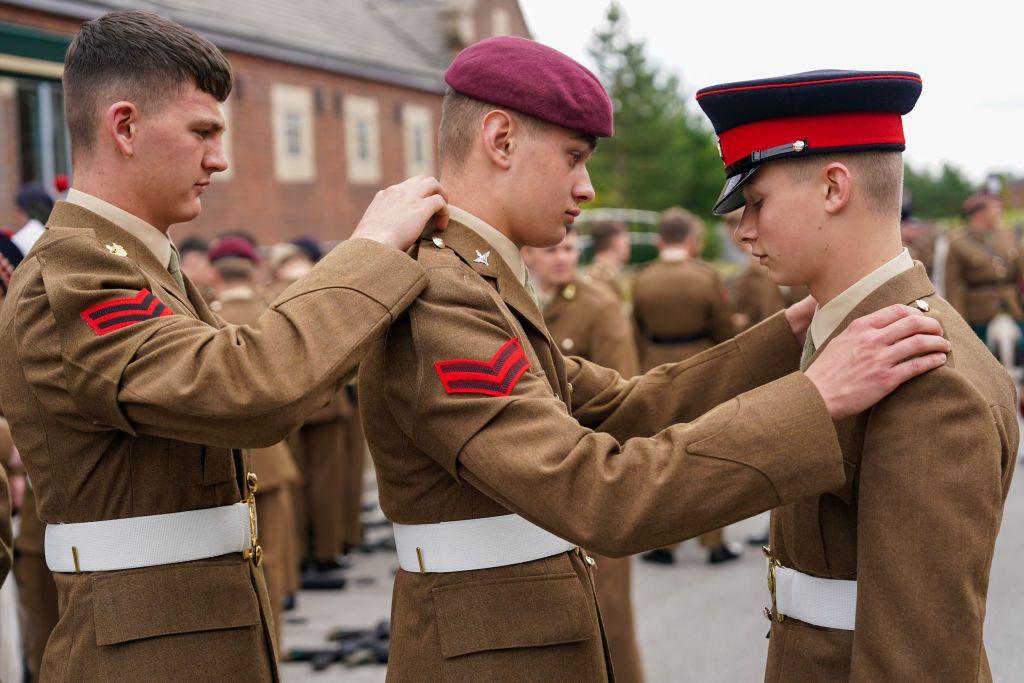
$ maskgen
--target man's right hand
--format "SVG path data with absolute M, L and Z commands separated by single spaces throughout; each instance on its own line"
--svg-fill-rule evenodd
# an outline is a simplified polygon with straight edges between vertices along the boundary
M 432 217 L 438 230 L 446 228 L 448 223 L 447 196 L 439 181 L 432 177 L 415 176 L 405 181 L 377 192 L 351 237 L 369 239 L 404 250 L 408 249 L 421 235 L 425 226 Z
M 908 306 L 894 305 L 855 320 L 847 329 L 833 339 L 805 373 L 818 389 L 832 418 L 838 420 L 867 410 L 906 381 L 944 364 L 951 347 L 937 321 Z

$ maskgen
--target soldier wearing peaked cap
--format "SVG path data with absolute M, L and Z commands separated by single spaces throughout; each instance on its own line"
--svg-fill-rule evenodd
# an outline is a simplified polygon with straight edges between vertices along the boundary
M 939 363 L 938 353 L 902 362 L 912 354 L 886 347 L 874 325 L 894 336 L 939 329 L 935 322 L 895 306 L 854 328 L 807 373 L 796 372 L 799 340 L 810 317 L 809 306 L 777 315 L 735 339 L 683 363 L 665 365 L 632 379 L 575 356 L 565 356 L 552 339 L 534 298 L 519 248 L 560 243 L 582 204 L 595 197 L 585 166 L 600 137 L 612 135 L 612 103 L 594 75 L 561 53 L 526 39 L 498 37 L 468 47 L 449 67 L 439 136 L 451 224 L 444 234 L 428 234 L 411 252 L 431 278 L 421 297 L 373 345 L 358 373 L 364 425 L 375 462 L 383 511 L 394 523 L 400 568 L 395 579 L 389 679 L 399 681 L 599 681 L 613 678 L 593 587 L 594 563 L 580 547 L 615 557 L 673 543 L 769 508 L 841 486 L 845 476 L 832 421 L 862 411 L 902 381 Z M 926 351 L 945 348 L 942 338 L 926 335 Z
M 36 493 L 39 516 L 46 523 L 45 556 L 59 593 L 59 619 L 47 644 L 39 680 L 276 680 L 275 635 L 261 562 L 255 506 L 258 483 L 240 449 L 275 444 L 333 395 L 359 362 L 370 340 L 419 294 L 427 282 L 423 268 L 402 252 L 437 211 L 445 221 L 445 204 L 437 182 L 419 177 L 378 194 L 351 239 L 328 254 L 312 273 L 295 284 L 251 326 L 228 325 L 215 316 L 182 270 L 167 229 L 198 216 L 209 177 L 227 167 L 220 136 L 225 123 L 219 106 L 231 89 L 231 66 L 212 44 L 176 23 L 143 12 L 114 12 L 85 24 L 68 49 L 63 77 L 76 183 L 52 213 L 43 236 L 15 272 L 0 317 L 0 400 Z
M 697 98 L 719 135 L 728 180 L 715 210 L 722 212 L 746 205 L 737 234 L 779 283 L 806 285 L 819 304 L 810 324 L 800 366 L 808 373 L 871 313 L 896 304 L 914 306 L 941 325 L 951 351 L 949 362 L 897 388 L 880 403 L 835 422 L 846 476 L 829 491 L 784 504 L 772 512 L 768 569 L 771 606 L 765 610 L 772 625 L 765 681 L 991 681 L 982 635 L 989 570 L 1018 446 L 1014 383 L 952 307 L 937 295 L 922 264 L 913 262 L 900 240 L 903 132 L 902 117 L 911 111 L 921 92 L 921 77 L 909 72 L 818 71 L 768 79 L 712 86 L 698 91 Z M 915 348 L 918 338 L 897 341 L 892 348 Z

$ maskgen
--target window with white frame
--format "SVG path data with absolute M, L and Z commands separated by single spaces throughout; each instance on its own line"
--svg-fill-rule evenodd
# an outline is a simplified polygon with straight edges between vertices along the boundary
M 407 177 L 418 175 L 435 175 L 434 157 L 433 123 L 431 110 L 427 107 L 416 105 L 404 105 L 402 110 L 405 171 Z
M 352 96 L 346 96 L 343 101 L 347 164 L 349 182 L 371 184 L 381 182 L 381 161 L 379 115 L 379 106 L 377 101 L 371 98 Z
M 311 88 L 278 84 L 271 87 L 271 98 L 273 125 L 274 166 L 276 180 L 284 182 L 309 182 L 315 180 L 316 176 L 313 111 L 313 97 Z

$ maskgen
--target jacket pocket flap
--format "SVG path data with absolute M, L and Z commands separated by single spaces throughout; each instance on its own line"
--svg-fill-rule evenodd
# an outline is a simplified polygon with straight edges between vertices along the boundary
M 175 565 L 95 575 L 93 583 L 94 619 L 98 646 L 109 645 L 158 636 L 252 626 L 260 623 L 260 610 L 250 578 L 247 564 L 239 561 L 228 563 Z
M 587 640 L 597 635 L 596 620 L 578 576 L 572 573 L 488 580 L 432 589 L 437 616 L 442 655 L 449 658 L 481 651 L 563 644 Z

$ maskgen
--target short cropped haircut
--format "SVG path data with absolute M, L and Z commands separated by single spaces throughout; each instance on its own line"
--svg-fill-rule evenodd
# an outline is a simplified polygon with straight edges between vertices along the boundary
M 826 165 L 833 162 L 843 163 L 851 170 L 864 190 L 867 202 L 874 211 L 884 215 L 900 215 L 902 208 L 903 176 L 904 167 L 901 153 L 892 151 L 870 151 L 815 155 L 802 158 L 791 158 L 782 161 L 793 180 L 799 182 L 805 182 Z
M 113 11 L 83 25 L 67 49 L 63 78 L 66 117 L 73 153 L 90 152 L 93 146 L 101 106 L 120 100 L 131 101 L 141 109 L 157 107 L 188 83 L 222 102 L 227 99 L 232 87 L 231 67 L 222 52 L 208 40 L 175 22 L 152 13 L 141 11 Z
M 605 252 L 612 248 L 617 237 L 629 231 L 623 223 L 616 221 L 602 221 L 595 224 L 590 233 L 592 241 L 594 254 L 597 254 Z
M 216 260 L 213 264 L 216 271 L 222 280 L 229 282 L 248 281 L 253 278 L 255 271 L 255 265 L 250 259 L 236 256 L 228 256 Z
M 448 87 L 442 99 L 442 112 L 438 139 L 439 155 L 439 165 L 442 170 L 454 171 L 460 169 L 468 158 L 476 134 L 479 130 L 482 119 L 490 111 L 499 110 L 509 113 L 523 128 L 529 135 L 537 135 L 555 125 L 511 108 L 492 104 L 469 97 Z M 581 134 L 588 142 L 591 148 L 595 148 L 597 143 L 596 135 Z
M 682 207 L 675 206 L 665 210 L 658 221 L 658 233 L 662 241 L 667 244 L 678 244 L 683 242 L 692 234 L 700 234 L 704 228 L 704 223 L 700 218 Z

